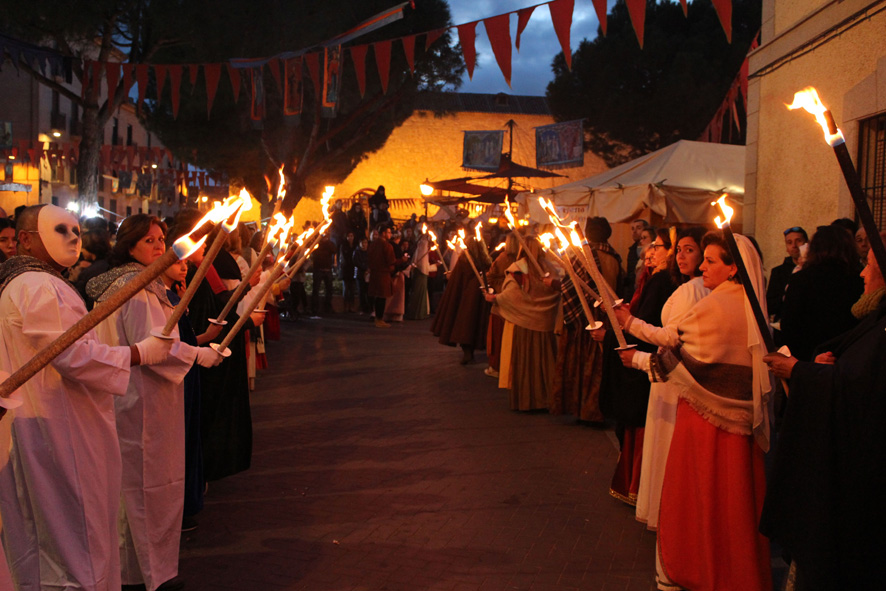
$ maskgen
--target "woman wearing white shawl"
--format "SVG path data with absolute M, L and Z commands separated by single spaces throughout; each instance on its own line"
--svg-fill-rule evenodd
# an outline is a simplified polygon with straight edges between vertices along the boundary
M 679 326 L 680 344 L 650 359 L 650 369 L 656 381 L 667 381 L 680 390 L 677 416 L 663 483 L 658 532 L 659 589 L 770 591 L 772 583 L 768 540 L 760 534 L 757 527 L 765 493 L 764 453 L 769 447 L 768 405 L 772 382 L 762 358 L 766 351 L 743 287 L 737 281 L 737 269 L 721 235 L 713 231 L 704 237 L 703 280 L 712 293 L 697 303 Z M 738 234 L 735 238 L 766 317 L 765 291 L 760 259 L 750 240 Z

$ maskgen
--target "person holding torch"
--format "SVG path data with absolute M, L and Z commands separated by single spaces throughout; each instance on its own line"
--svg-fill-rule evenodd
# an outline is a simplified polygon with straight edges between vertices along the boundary
M 62 588 L 117 591 L 121 588 L 116 524 L 121 485 L 121 462 L 114 415 L 114 398 L 124 395 L 130 380 L 130 366 L 164 363 L 173 343 L 149 335 L 131 346 L 110 346 L 102 343 L 91 330 L 39 371 L 8 399 L 0 400 L 4 409 L 21 404 L 0 421 L 0 438 L 3 442 L 4 459 L 0 482 L 3 544 L 18 586 L 31 589 Z M 80 248 L 80 226 L 72 213 L 50 204 L 27 207 L 17 219 L 18 254 L 0 267 L 0 370 L 12 373 L 88 313 L 81 297 L 60 273 L 78 260 Z
M 183 379 L 195 362 L 204 367 L 218 365 L 223 358 L 209 347 L 192 346 L 178 340 L 177 325 L 171 335 L 175 339 L 169 357 L 164 363 L 131 371 L 126 394 L 114 402 L 121 457 L 123 461 L 121 509 L 118 521 L 122 578 L 123 585 L 144 585 L 151 591 L 177 578 L 179 545 L 183 510 L 185 469 Z M 98 303 L 103 302 L 165 252 L 166 226 L 159 218 L 145 214 L 136 214 L 125 219 L 118 230 L 117 241 L 111 253 L 111 270 L 89 281 L 86 291 Z M 139 292 L 98 325 L 96 332 L 104 343 L 116 345 L 126 345 L 147 337 L 155 326 L 163 326 L 172 314 L 174 308 L 167 296 L 166 286 L 158 279 Z

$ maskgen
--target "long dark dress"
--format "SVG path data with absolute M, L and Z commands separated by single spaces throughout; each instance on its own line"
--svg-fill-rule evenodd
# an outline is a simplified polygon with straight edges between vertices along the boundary
M 461 255 L 458 259 L 445 288 L 431 328 L 433 334 L 438 337 L 441 344 L 453 346 L 458 345 L 468 346 L 481 350 L 485 349 L 488 319 L 491 307 L 485 300 L 480 289 L 480 285 L 465 255 Z
M 229 345 L 232 354 L 217 367 L 200 369 L 201 388 L 201 426 L 205 480 L 210 481 L 226 477 L 250 468 L 252 449 L 252 426 L 249 396 L 245 338 L 239 334 Z M 224 299 L 215 293 L 208 280 L 204 280 L 200 285 L 189 307 L 194 330 L 199 334 L 206 331 L 209 325 L 208 318 L 215 318 L 224 306 Z M 233 310 L 226 319 L 227 324 L 216 341 L 222 340 L 239 318 Z M 191 267 L 187 276 L 190 282 L 195 270 Z M 244 328 L 253 328 L 249 320 Z
M 185 458 L 184 505 L 183 516 L 194 516 L 203 509 L 205 482 L 204 477 L 200 421 L 201 417 L 201 390 L 199 366 L 195 364 L 187 373 L 184 380 Z M 197 339 L 187 312 L 179 321 L 178 325 L 181 342 L 198 347 Z M 173 305 L 178 305 L 180 298 L 174 290 L 167 289 L 167 297 Z
M 639 488 L 643 441 L 650 387 L 649 378 L 644 372 L 623 366 L 616 350 L 618 346 L 614 333 L 609 330 L 603 343 L 604 367 L 601 390 L 601 406 L 607 414 L 616 419 L 617 425 L 616 430 L 621 446 L 621 452 L 610 490 L 611 495 L 630 504 L 635 504 Z M 646 282 L 635 309 L 631 313 L 637 318 L 655 326 L 661 327 L 661 309 L 677 287 L 669 273 L 663 269 L 651 276 Z M 640 351 L 655 352 L 657 348 L 626 333 L 625 337 L 628 344 L 636 344 Z
M 854 329 L 819 347 L 818 352 L 832 351 L 837 359 L 833 366 L 800 361 L 793 367 L 787 408 L 779 438 L 761 520 L 761 531 L 785 547 L 797 565 L 797 588 L 806 591 L 841 589 L 883 589 L 882 561 L 886 554 L 886 510 L 882 497 L 886 484 L 886 379 L 886 300 L 877 309 L 863 319 Z

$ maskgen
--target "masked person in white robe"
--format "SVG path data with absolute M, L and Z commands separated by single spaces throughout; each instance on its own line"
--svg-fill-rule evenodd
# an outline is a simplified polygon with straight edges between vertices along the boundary
M 171 344 L 151 336 L 125 347 L 102 344 L 91 331 L 53 360 L 9 398 L 0 402 L 6 409 L 18 403 L 0 422 L 0 511 L 3 523 L 3 544 L 17 590 L 72 590 L 119 591 L 121 585 L 116 521 L 119 503 L 121 467 L 114 412 L 114 398 L 125 393 L 130 376 L 130 365 L 163 362 Z M 12 373 L 88 313 L 77 290 L 59 274 L 78 260 L 80 248 L 80 229 L 76 218 L 64 209 L 50 205 L 28 207 L 17 217 L 18 255 L 0 265 L 0 370 Z
M 177 326 L 171 334 L 176 338 L 166 362 L 147 368 L 136 368 L 131 373 L 125 395 L 115 401 L 117 431 L 123 463 L 121 507 L 118 524 L 123 589 L 180 589 L 184 583 L 177 577 L 184 490 L 184 377 L 195 362 L 205 367 L 217 366 L 222 357 L 209 347 L 195 347 L 179 341 Z M 86 292 L 98 302 L 103 301 L 164 253 L 166 226 L 155 216 L 136 214 L 124 220 L 118 230 L 117 241 L 111 255 L 111 270 L 89 281 Z M 146 337 L 154 327 L 164 325 L 174 309 L 167 297 L 165 285 L 158 279 L 136 295 L 96 328 L 99 337 L 106 343 L 123 345 Z

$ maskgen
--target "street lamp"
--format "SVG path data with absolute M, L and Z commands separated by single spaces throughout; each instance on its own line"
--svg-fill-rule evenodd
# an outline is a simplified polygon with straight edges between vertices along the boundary
M 420 190 L 422 195 L 426 197 L 431 195 L 435 189 L 427 183 L 430 181 L 426 178 L 425 182 L 420 185 Z

